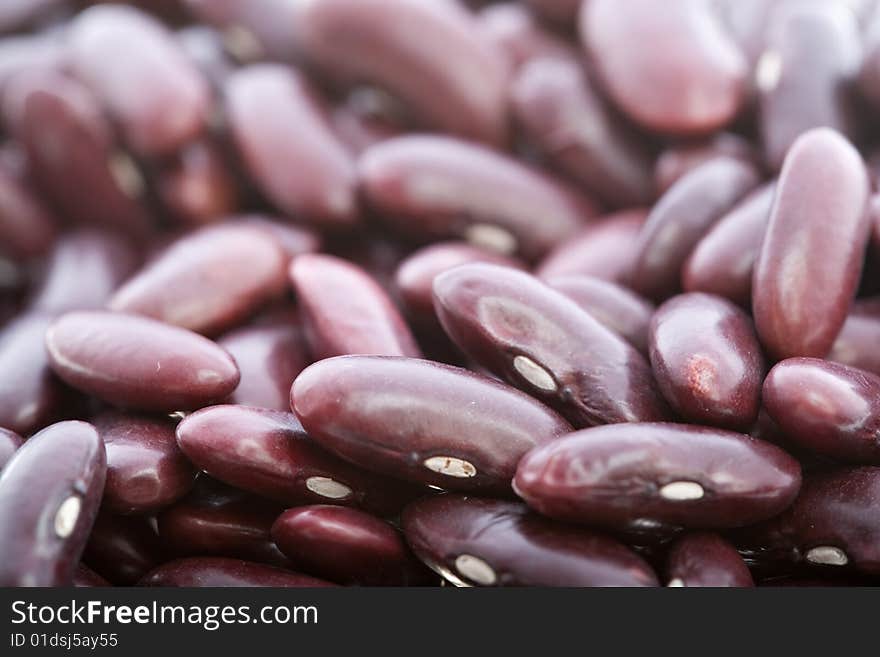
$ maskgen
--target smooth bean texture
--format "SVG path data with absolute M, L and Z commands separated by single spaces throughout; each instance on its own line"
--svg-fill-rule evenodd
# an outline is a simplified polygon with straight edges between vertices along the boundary
M 667 587 L 754 587 L 754 581 L 748 568 L 734 546 L 717 534 L 705 532 L 688 534 L 677 540 L 671 547 L 667 556 L 665 571 Z

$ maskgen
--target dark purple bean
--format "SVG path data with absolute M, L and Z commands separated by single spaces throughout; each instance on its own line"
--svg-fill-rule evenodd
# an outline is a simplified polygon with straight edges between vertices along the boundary
M 102 511 L 98 516 L 84 553 L 84 560 L 89 567 L 114 584 L 121 586 L 133 585 L 145 574 L 165 560 L 165 551 L 154 529 L 151 518 L 143 516 L 117 516 Z
M 37 19 L 48 14 L 62 5 L 63 0 L 5 0 L 0 11 L 0 33 L 23 27 Z
M 214 335 L 239 323 L 268 301 L 281 295 L 285 285 L 285 259 L 282 249 L 271 235 L 258 227 L 242 225 L 222 225 L 202 228 L 176 241 L 119 289 L 108 303 L 108 307 L 115 311 L 141 315 L 203 334 Z
M 180 559 L 165 563 L 145 575 L 139 582 L 139 586 L 168 587 L 293 587 L 297 588 L 334 586 L 328 582 L 271 566 L 233 559 L 214 557 L 199 557 Z
M 688 534 L 677 540 L 670 549 L 667 559 L 665 572 L 668 587 L 753 587 L 754 583 L 751 573 L 734 546 L 717 534 L 703 532 Z
M 622 544 L 600 533 L 556 523 L 533 514 L 521 503 L 443 495 L 417 501 L 406 508 L 403 515 L 403 528 L 408 541 L 418 556 L 435 571 L 457 586 L 535 586 L 606 587 L 657 586 L 657 578 L 647 563 Z
M 798 356 L 822 357 L 827 354 L 843 324 L 857 286 L 870 227 L 870 216 L 868 212 L 869 184 L 866 169 L 857 151 L 837 133 L 828 129 L 817 129 L 806 133 L 795 142 L 788 154 L 780 177 L 767 231 L 755 269 L 753 287 L 753 314 L 761 341 L 769 355 L 776 359 Z
M 0 474 L 0 573 L 0 585 L 5 586 L 65 586 L 70 584 L 98 510 L 106 472 L 104 447 L 98 434 L 88 423 L 71 421 L 54 424 L 33 436 L 15 454 Z
M 623 4 L 615 0 L 590 0 L 581 7 L 579 22 L 581 39 L 593 61 L 608 92 L 620 108 L 637 122 L 656 132 L 679 134 L 698 134 L 711 132 L 725 125 L 735 117 L 745 98 L 747 66 L 743 55 L 716 19 L 709 4 L 700 0 L 688 0 L 659 4 L 653 0 L 630 0 Z
M 494 44 L 496 48 L 506 54 L 511 68 L 514 72 L 532 59 L 543 57 L 576 58 L 577 52 L 573 45 L 540 25 L 528 9 L 517 3 L 494 3 L 479 9 L 478 18 L 487 39 Z
M 289 505 L 316 503 L 328 503 L 361 507 L 382 515 L 394 514 L 415 495 L 414 489 L 352 466 L 328 453 L 311 440 L 294 414 L 242 406 L 223 405 L 204 409 L 185 418 L 177 427 L 178 444 L 190 460 L 213 477 L 228 484 Z
M 57 220 L 43 204 L 42 200 L 36 196 L 5 167 L 0 166 L 0 255 L 18 259 L 23 259 L 41 255 L 48 251 L 55 236 Z
M 320 361 L 301 372 L 291 390 L 291 405 L 311 438 L 343 458 L 379 472 L 418 483 L 457 490 L 508 493 L 510 480 L 521 456 L 534 446 L 570 431 L 570 427 L 562 418 L 527 395 L 505 385 L 458 368 L 422 360 L 386 357 L 349 356 Z
M 420 351 L 408 327 L 391 299 L 373 278 L 360 268 L 339 258 L 322 254 L 307 254 L 296 259 L 290 267 L 290 277 L 302 314 L 305 331 L 313 356 L 318 359 L 341 355 L 359 354 L 420 357 Z
M 746 431 L 756 421 L 761 401 L 761 386 L 766 367 L 751 319 L 743 310 L 723 298 L 700 293 L 691 293 L 675 297 L 664 303 L 653 316 L 650 327 L 650 357 L 655 379 L 661 391 L 674 410 L 689 422 Z
M 374 586 L 405 586 L 423 584 L 430 580 L 430 575 L 411 553 L 399 532 L 386 522 L 363 512 L 343 507 L 323 505 L 314 505 L 290 509 L 279 516 L 272 527 L 272 536 L 278 546 L 293 562 L 296 568 L 342 584 Z
M 508 268 L 485 264 L 462 265 L 438 276 L 434 283 L 435 310 L 447 334 L 468 356 L 508 382 L 553 406 L 577 427 L 620 422 L 653 421 L 667 419 L 667 409 L 654 385 L 649 364 L 635 348 L 584 311 L 572 300 L 528 274 Z
M 525 0 L 527 5 L 540 15 L 541 17 L 565 26 L 571 25 L 576 19 L 583 0 Z
M 645 527 L 681 526 L 695 528 L 719 528 L 743 526 L 778 515 L 794 500 L 801 482 L 800 466 L 797 461 L 775 446 L 744 435 L 718 429 L 672 424 L 620 424 L 582 430 L 532 450 L 520 462 L 514 483 L 515 490 L 530 506 L 543 514 L 563 520 L 627 529 Z
M 656 159 L 654 167 L 655 186 L 659 193 L 663 194 L 679 180 L 694 169 L 715 158 L 724 157 L 739 159 L 747 163 L 756 163 L 759 159 L 758 155 L 750 142 L 744 138 L 733 133 L 723 132 L 705 140 L 689 141 L 667 147 L 662 151 Z
M 648 355 L 648 334 L 651 317 L 655 309 L 651 303 L 621 285 L 595 277 L 578 275 L 570 275 L 552 278 L 546 281 L 548 285 L 568 297 L 600 323 L 620 335 L 643 354 Z
M 694 248 L 717 221 L 736 205 L 741 199 L 760 183 L 758 169 L 747 163 L 733 158 L 716 158 L 694 169 L 674 184 L 661 198 L 653 208 L 639 236 L 632 280 L 633 289 L 656 301 L 667 298 L 680 290 L 682 268 Z
M 94 311 L 68 313 L 53 323 L 45 333 L 50 365 L 58 376 L 73 387 L 114 405 L 147 411 L 170 412 L 197 408 L 226 397 L 238 384 L 240 375 L 233 359 L 215 343 L 187 330 L 161 323 L 152 319 L 116 313 Z
M 81 562 L 77 567 L 73 577 L 72 584 L 76 587 L 83 587 L 87 588 L 96 587 L 107 587 L 112 586 L 107 580 L 93 571 L 83 564 Z
M 853 305 L 827 357 L 828 360 L 851 366 L 880 375 L 880 311 L 870 305 L 872 300 L 857 301 Z
M 0 428 L 0 471 L 1 473 L 6 464 L 12 457 L 17 449 L 22 445 L 22 438 L 16 433 L 8 429 Z
M 695 247 L 683 268 L 682 275 L 682 287 L 689 292 L 705 292 L 719 295 L 747 308 L 750 304 L 754 267 L 764 238 L 776 190 L 775 183 L 770 183 L 756 190 L 746 197 L 711 228 Z

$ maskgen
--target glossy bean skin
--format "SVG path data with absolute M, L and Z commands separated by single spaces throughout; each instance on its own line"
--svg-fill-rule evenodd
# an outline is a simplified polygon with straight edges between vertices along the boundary
M 648 211 L 643 209 L 631 209 L 601 217 L 595 223 L 583 229 L 558 246 L 541 260 L 535 270 L 536 275 L 545 280 L 558 276 L 571 275 L 587 275 L 615 282 L 621 282 L 629 279 L 635 262 L 637 238 L 648 215 Z
M 709 133 L 725 125 L 736 115 L 745 97 L 747 68 L 745 59 L 737 46 L 722 29 L 707 3 L 691 0 L 661 5 L 651 0 L 638 0 L 622 3 L 611 0 L 591 0 L 582 4 L 579 19 L 580 37 L 609 94 L 620 108 L 633 119 L 652 131 L 676 134 L 692 134 Z M 637 43 L 648 47 L 632 47 Z
M 438 276 L 434 283 L 435 309 L 446 333 L 471 358 L 506 381 L 554 407 L 576 427 L 619 422 L 657 421 L 667 419 L 667 409 L 653 382 L 649 364 L 641 354 L 621 337 L 601 324 L 569 298 L 528 274 L 492 265 L 474 264 L 461 266 Z
M 494 3 L 481 8 L 477 13 L 478 19 L 488 39 L 506 54 L 512 70 L 517 71 L 530 60 L 537 58 L 550 57 L 571 58 L 576 56 L 577 52 L 574 46 L 549 30 L 543 28 L 528 9 L 517 3 Z
M 650 299 L 661 300 L 675 294 L 681 287 L 681 271 L 689 255 L 714 224 L 760 183 L 759 173 L 754 166 L 733 158 L 716 158 L 693 170 L 678 181 L 664 194 L 653 208 L 639 236 L 632 278 L 632 288 Z
M 114 311 L 141 315 L 202 334 L 213 335 L 236 325 L 270 300 L 280 296 L 285 287 L 286 263 L 283 251 L 271 235 L 256 227 L 223 225 L 203 228 L 177 240 L 116 291 L 106 306 Z
M 92 426 L 83 422 L 71 421 L 54 424 L 34 435 L 17 451 L 0 474 L 0 553 L 3 557 L 0 567 L 0 582 L 4 586 L 50 586 L 69 585 L 92 527 L 100 503 L 106 470 L 105 453 L 99 435 Z
M 165 548 L 160 542 L 148 516 L 125 516 L 115 515 L 102 511 L 97 518 L 85 549 L 83 559 L 88 566 L 109 581 L 118 586 L 129 586 L 135 584 L 148 572 L 166 560 Z
M 337 257 L 321 254 L 309 254 L 297 258 L 290 267 L 290 279 L 301 310 L 306 336 L 315 360 L 342 355 L 357 354 L 420 357 L 420 350 L 400 313 L 388 295 L 369 274 L 358 267 Z
M 651 303 L 621 285 L 595 277 L 572 275 L 553 278 L 546 281 L 548 285 L 577 303 L 580 308 L 587 312 L 604 326 L 617 333 L 643 354 L 648 355 L 648 337 L 650 321 L 655 309 Z
M 667 586 L 698 587 L 754 587 L 754 581 L 748 568 L 734 546 L 717 534 L 705 532 L 687 534 L 674 542 L 668 553 L 665 571 Z
M 780 177 L 767 231 L 754 272 L 752 309 L 761 342 L 770 356 L 777 359 L 799 356 L 825 357 L 844 322 L 857 286 L 870 227 L 868 210 L 869 186 L 865 166 L 855 149 L 840 135 L 828 129 L 815 129 L 801 136 L 788 153 Z
M 236 145 L 246 167 L 259 188 L 278 209 L 291 216 L 324 228 L 336 229 L 352 227 L 359 219 L 355 195 L 356 188 L 355 165 L 352 157 L 333 132 L 328 121 L 328 111 L 316 90 L 302 74 L 279 65 L 263 64 L 245 68 L 230 76 L 224 87 L 226 113 Z
M 651 154 L 629 129 L 613 114 L 597 92 L 590 84 L 578 60 L 553 57 L 537 59 L 529 63 L 519 72 L 511 88 L 512 110 L 515 119 L 529 142 L 535 145 L 551 165 L 584 187 L 608 207 L 630 207 L 649 203 L 655 198 Z
M 375 475 L 345 462 L 328 453 L 304 431 L 294 414 L 241 406 L 221 405 L 202 410 L 187 417 L 177 426 L 178 445 L 191 461 L 214 478 L 236 487 L 288 505 L 319 503 L 357 506 L 384 516 L 395 513 L 415 494 L 410 487 Z
M 116 406 L 148 411 L 167 412 L 197 408 L 219 399 L 223 399 L 235 389 L 240 377 L 236 364 L 228 354 L 214 343 L 192 332 L 147 318 L 101 311 L 84 311 L 65 314 L 53 323 L 46 332 L 46 346 L 49 356 L 49 364 L 60 378 L 72 386 Z
M 405 508 L 402 520 L 404 532 L 414 551 L 425 563 L 452 583 L 461 586 L 509 586 L 626 587 L 657 586 L 657 578 L 649 565 L 621 543 L 600 533 L 555 523 L 531 512 L 523 504 L 506 501 L 464 497 L 456 495 L 443 495 L 418 501 Z M 469 566 L 478 563 L 482 568 Z
M 210 108 L 210 94 L 207 82 L 167 29 L 151 16 L 134 8 L 104 5 L 87 9 L 78 15 L 71 25 L 68 38 L 72 69 L 96 94 L 120 127 L 127 143 L 138 153 L 152 155 L 172 152 L 199 134 L 205 128 Z M 118 57 L 120 51 L 131 52 L 130 57 Z
M 655 379 L 662 393 L 674 410 L 687 420 L 694 423 L 746 431 L 756 421 L 761 402 L 761 388 L 766 366 L 751 319 L 744 311 L 730 302 L 717 296 L 698 293 L 690 293 L 674 297 L 663 304 L 652 317 L 650 327 L 650 358 Z
M 385 89 L 403 101 L 420 123 L 440 131 L 499 146 L 506 141 L 505 95 L 508 72 L 503 54 L 482 37 L 479 25 L 470 12 L 454 3 L 426 3 L 415 0 L 326 0 L 319 3 L 299 3 L 294 13 L 295 37 L 299 51 L 319 70 L 347 83 L 366 81 Z M 359 34 L 357 39 L 348 38 L 352 32 Z
M 104 587 L 108 587 L 112 585 L 104 578 L 93 571 L 83 564 L 81 562 L 77 567 L 72 580 L 72 585 L 79 588 Z
M 383 142 L 367 150 L 358 161 L 360 183 L 367 205 L 394 229 L 421 240 L 460 238 L 508 255 L 516 254 L 528 260 L 536 260 L 571 237 L 595 215 L 595 207 L 591 200 L 521 162 L 479 145 L 441 136 L 404 136 Z M 543 219 L 535 222 L 535 215 Z
M 16 433 L 7 429 L 0 428 L 0 473 L 6 464 L 12 457 L 15 452 L 22 444 L 22 438 Z
M 272 527 L 272 536 L 278 546 L 294 563 L 294 567 L 342 584 L 372 586 L 409 586 L 427 583 L 431 576 L 414 557 L 399 532 L 386 522 L 363 512 L 344 507 L 325 505 L 313 505 L 289 509 L 279 516 Z
M 792 443 L 816 453 L 840 461 L 870 465 L 880 465 L 880 377 L 856 368 L 813 358 L 791 358 L 778 363 L 768 374 L 763 386 L 763 403 L 769 414 Z
M 746 197 L 716 223 L 697 244 L 684 265 L 682 273 L 682 286 L 686 292 L 705 292 L 724 297 L 744 307 L 750 306 L 754 268 L 766 230 L 775 194 L 775 184 L 770 183 L 754 191 Z
M 176 446 L 175 424 L 168 420 L 115 412 L 104 412 L 92 420 L 100 435 L 106 450 L 107 474 L 102 507 L 113 513 L 126 514 L 140 514 L 152 512 L 170 505 L 185 495 L 193 486 L 197 472 Z
M 328 582 L 271 566 L 234 559 L 215 557 L 197 557 L 180 559 L 165 563 L 145 575 L 137 585 L 142 586 L 175 587 L 285 587 L 308 588 L 334 586 Z
M 526 395 L 505 385 L 462 369 L 423 360 L 385 357 L 351 356 L 319 361 L 302 372 L 291 389 L 291 405 L 311 438 L 340 457 L 381 473 L 418 483 L 456 490 L 509 494 L 509 483 L 519 459 L 528 449 L 569 431 L 570 427 L 560 416 Z
M 752 144 L 745 138 L 730 132 L 720 132 L 709 138 L 698 140 L 689 140 L 669 146 L 659 153 L 654 164 L 655 185 L 658 193 L 663 194 L 676 182 L 694 169 L 712 159 L 719 157 L 729 157 L 751 163 L 756 163 L 761 159 Z
M 515 490 L 530 506 L 542 514 L 562 520 L 626 529 L 644 526 L 660 527 L 719 528 L 745 526 L 774 516 L 789 506 L 797 494 L 801 481 L 801 471 L 797 461 L 775 446 L 734 432 L 688 425 L 643 423 L 611 425 L 583 430 L 534 449 L 520 461 L 514 484 Z M 688 491 L 679 490 L 687 483 Z
M 20 259 L 24 259 L 41 255 L 49 250 L 56 233 L 57 220 L 43 202 L 5 167 L 0 166 L 0 255 Z
M 870 300 L 861 301 L 857 300 L 853 305 L 830 351 L 827 356 L 827 360 L 858 368 L 880 375 L 880 326 L 880 317 L 876 308 L 872 308 Z

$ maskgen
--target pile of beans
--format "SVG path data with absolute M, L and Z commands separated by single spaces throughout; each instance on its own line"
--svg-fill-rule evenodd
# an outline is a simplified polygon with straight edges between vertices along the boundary
M 125 4 L 67 0 L 2 0 L 0 18 L 0 585 L 301 586 L 349 585 L 642 586 L 862 585 L 880 583 L 880 141 L 880 2 L 869 0 L 541 0 L 490 3 L 459 0 L 145 0 Z

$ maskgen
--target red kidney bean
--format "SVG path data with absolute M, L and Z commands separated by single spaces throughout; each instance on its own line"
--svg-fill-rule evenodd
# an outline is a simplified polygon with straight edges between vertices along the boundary
M 106 471 L 104 447 L 95 428 L 84 422 L 71 421 L 54 424 L 31 437 L 15 454 L 3 470 L 0 479 L 0 564 L 0 583 L 4 586 L 57 586 L 70 584 L 98 510 Z
M 454 495 L 443 495 L 417 501 L 406 508 L 403 515 L 403 528 L 410 545 L 423 561 L 449 581 L 459 586 L 535 586 L 606 587 L 657 586 L 656 576 L 648 564 L 621 543 L 596 532 L 555 523 L 533 514 L 522 504 L 506 501 L 471 498 Z
M 745 307 L 750 306 L 754 268 L 766 230 L 776 190 L 775 183 L 769 183 L 751 193 L 718 221 L 698 243 L 685 263 L 682 272 L 682 285 L 687 292 L 704 292 L 719 295 Z
M 455 3 L 412 0 L 325 0 L 321 2 L 298 3 L 294 15 L 295 42 L 302 53 L 317 68 L 346 83 L 365 81 L 385 89 L 402 100 L 420 122 L 429 127 L 463 137 L 498 145 L 506 141 L 506 89 L 508 71 L 504 55 L 483 37 L 479 24 L 469 11 Z
M 214 343 L 192 332 L 147 318 L 117 313 L 94 311 L 84 311 L 65 314 L 51 325 L 45 334 L 50 365 L 59 377 L 73 387 L 114 405 L 140 410 L 166 412 L 194 409 L 224 398 L 236 388 L 240 377 L 236 364 L 228 354 Z
M 843 326 L 827 356 L 828 360 L 855 367 L 876 374 L 880 375 L 880 311 L 872 306 L 872 300 L 857 301 L 852 306 Z
M 278 546 L 293 562 L 297 568 L 343 584 L 374 586 L 403 586 L 423 584 L 431 580 L 430 575 L 411 553 L 399 532 L 386 522 L 363 512 L 343 507 L 324 505 L 311 505 L 287 510 L 277 518 L 272 527 L 272 536 Z
M 583 4 L 579 18 L 580 36 L 610 96 L 624 112 L 650 130 L 663 133 L 692 134 L 708 133 L 730 123 L 745 100 L 747 67 L 744 56 L 716 19 L 709 4 L 700 0 L 686 0 L 662 5 L 650 0 L 632 0 L 623 4 L 613 0 L 590 0 Z
M 655 378 L 661 391 L 674 410 L 690 422 L 746 431 L 756 421 L 761 402 L 761 386 L 766 368 L 752 321 L 744 311 L 725 299 L 701 293 L 691 293 L 675 297 L 664 303 L 653 316 L 650 326 L 650 358 Z
M 542 57 L 577 58 L 577 52 L 572 44 L 539 25 L 532 13 L 524 6 L 514 3 L 497 3 L 487 5 L 479 10 L 477 16 L 487 38 L 501 51 L 507 55 L 511 69 L 515 71 L 532 59 Z
M 112 586 L 107 580 L 96 573 L 80 562 L 75 571 L 72 582 L 73 586 L 78 587 L 107 587 Z
M 621 285 L 595 277 L 578 275 L 570 275 L 552 278 L 546 281 L 549 286 L 567 296 L 602 325 L 620 335 L 643 354 L 648 355 L 648 335 L 650 321 L 655 309 L 651 303 Z
M 201 133 L 206 125 L 211 103 L 209 87 L 205 79 L 168 30 L 154 18 L 134 8 L 105 5 L 86 9 L 73 20 L 68 32 L 68 41 L 73 72 L 93 90 L 119 126 L 129 146 L 142 155 L 165 154 L 176 150 Z M 120 52 L 129 54 L 120 58 Z
M 419 357 L 420 351 L 410 331 L 393 302 L 375 280 L 357 266 L 336 257 L 322 254 L 301 255 L 290 267 L 290 278 L 302 312 L 306 335 L 313 355 L 318 359 L 350 354 L 360 354 Z
M 472 264 L 458 267 L 441 274 L 434 281 L 435 310 L 447 334 L 468 356 L 505 380 L 554 407 L 577 427 L 618 422 L 654 421 L 667 419 L 667 409 L 655 387 L 647 360 L 621 337 L 605 327 L 565 295 L 554 290 L 531 275 L 508 268 L 485 264 Z
M 692 170 L 713 159 L 720 157 L 728 157 L 742 160 L 747 163 L 758 164 L 759 158 L 752 144 L 746 139 L 733 133 L 721 132 L 708 139 L 695 141 L 689 141 L 669 146 L 660 153 L 656 159 L 654 166 L 655 185 L 659 193 L 663 194 L 679 180 Z
M 751 573 L 734 546 L 717 534 L 705 532 L 687 534 L 676 541 L 669 550 L 665 571 L 667 586 L 672 587 L 753 587 L 754 583 Z
M 633 209 L 620 212 L 600 218 L 596 223 L 583 229 L 555 248 L 540 262 L 535 271 L 538 276 L 545 280 L 564 275 L 587 275 L 615 282 L 629 279 L 635 258 L 637 237 L 648 214 L 647 210 Z
M 146 574 L 139 582 L 139 586 L 180 587 L 290 587 L 303 588 L 336 586 L 322 580 L 267 565 L 226 558 L 210 557 L 180 559 L 168 562 Z
M 733 158 L 715 158 L 696 168 L 673 185 L 652 209 L 639 236 L 632 280 L 633 289 L 648 297 L 658 301 L 671 296 L 681 289 L 681 270 L 694 248 L 717 221 L 760 183 L 759 173 L 754 166 Z
M 24 259 L 42 255 L 49 250 L 55 236 L 57 220 L 36 196 L 4 166 L 0 165 L 0 255 L 18 259 Z
M 571 25 L 578 15 L 583 0 L 526 0 L 526 4 L 543 18 L 559 23 L 566 26 Z
M 386 357 L 350 356 L 320 361 L 305 369 L 293 383 L 290 403 L 311 439 L 345 459 L 381 473 L 422 484 L 457 490 L 509 493 L 509 483 L 520 457 L 530 448 L 569 431 L 570 427 L 561 417 L 523 393 L 495 381 L 455 367 L 422 360 Z
M 8 429 L 0 428 L 0 471 L 1 473 L 6 463 L 11 459 L 15 452 L 22 444 L 22 438 L 16 433 Z
M 114 584 L 121 586 L 133 585 L 146 573 L 165 561 L 165 551 L 155 531 L 150 518 L 145 516 L 118 516 L 102 511 L 97 518 L 84 553 L 84 560 L 89 567 Z
M 110 512 L 123 514 L 152 512 L 170 505 L 185 495 L 192 487 L 195 480 L 196 472 L 177 447 L 174 423 L 168 420 L 114 412 L 105 412 L 96 417 L 93 421 L 104 443 L 107 457 L 107 475 L 102 506 Z
M 333 132 L 328 121 L 328 111 L 309 81 L 299 73 L 279 65 L 264 64 L 245 68 L 229 77 L 225 85 L 226 111 L 231 130 L 245 165 L 257 185 L 273 204 L 285 213 L 323 228 L 347 228 L 358 222 L 359 218 L 355 194 L 356 176 L 352 157 Z
M 516 78 L 511 90 L 513 115 L 526 137 L 552 165 L 584 187 L 609 207 L 627 207 L 649 203 L 655 197 L 651 155 L 643 142 L 610 111 L 596 90 L 592 88 L 578 60 L 557 58 L 535 59 L 526 65 Z
M 367 150 L 359 161 L 361 186 L 366 200 L 373 210 L 394 228 L 419 239 L 463 238 L 477 245 L 508 255 L 516 253 L 531 261 L 540 257 L 569 238 L 596 213 L 590 200 L 520 162 L 484 147 L 446 137 L 432 136 L 407 136 L 389 140 Z
M 718 429 L 676 424 L 620 424 L 582 430 L 534 449 L 520 461 L 514 484 L 515 490 L 530 506 L 543 514 L 562 520 L 606 526 L 626 528 L 644 524 L 673 525 L 695 528 L 719 528 L 743 526 L 778 515 L 794 500 L 801 482 L 801 472 L 797 461 L 775 446 L 744 435 Z
M 865 167 L 857 151 L 835 131 L 817 128 L 799 138 L 789 152 L 781 173 L 765 239 L 755 268 L 753 287 L 753 313 L 760 340 L 770 356 L 777 359 L 795 356 L 823 356 L 828 352 L 845 320 L 847 311 L 856 289 L 870 226 L 868 211 L 869 185 Z
M 855 130 L 853 85 L 861 60 L 859 29 L 853 12 L 837 3 L 790 3 L 781 11 L 777 11 L 768 31 L 766 46 L 757 66 L 756 79 L 759 93 L 760 125 L 766 161 L 774 169 L 781 167 L 787 152 L 798 137 L 812 128 L 830 127 L 844 134 L 852 134 Z
M 361 507 L 385 516 L 395 513 L 415 494 L 414 489 L 352 466 L 328 453 L 307 435 L 294 414 L 242 406 L 222 405 L 204 409 L 187 417 L 177 426 L 178 445 L 190 460 L 213 477 L 231 485 L 286 504 L 328 503 Z
M 140 258 L 132 243 L 123 235 L 90 229 L 79 229 L 60 236 L 46 262 L 43 278 L 30 303 L 31 309 L 48 314 L 57 314 L 75 310 L 88 310 L 102 308 L 121 282 L 127 278 L 138 265 Z
M 169 551 L 178 556 L 227 556 L 282 567 L 290 566 L 290 560 L 277 548 L 270 535 L 270 530 L 275 520 L 283 511 L 283 507 L 212 480 L 202 474 L 191 494 L 176 504 L 162 511 L 157 518 L 159 536 Z
M 285 258 L 281 248 L 270 234 L 258 227 L 221 225 L 203 228 L 176 241 L 117 291 L 107 305 L 111 310 L 142 315 L 203 334 L 214 335 L 239 323 L 262 305 L 281 294 L 285 285 Z
M 794 358 L 780 362 L 768 374 L 763 386 L 763 404 L 791 443 L 833 459 L 861 464 L 880 465 L 880 376 L 848 366 L 812 358 Z

